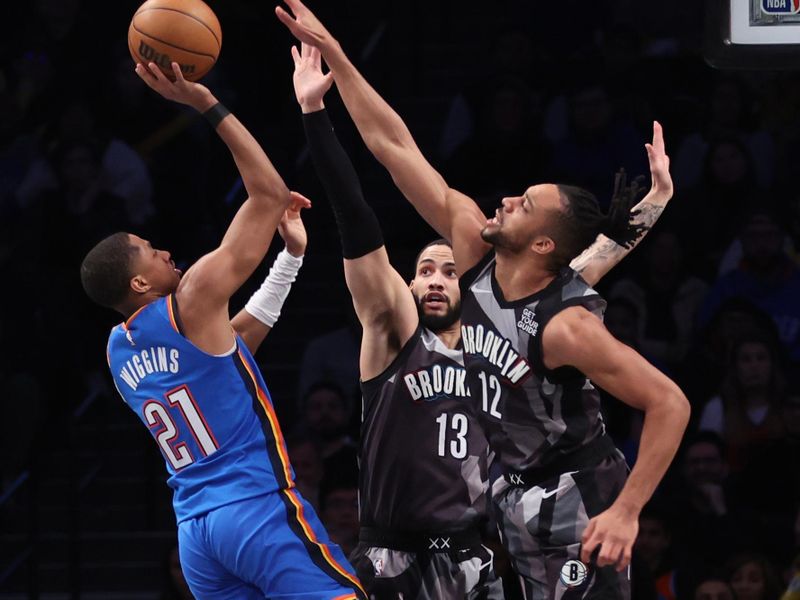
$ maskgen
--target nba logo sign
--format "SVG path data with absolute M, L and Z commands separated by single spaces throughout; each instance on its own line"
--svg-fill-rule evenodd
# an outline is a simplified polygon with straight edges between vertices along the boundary
M 578 560 L 568 560 L 562 567 L 560 571 L 560 580 L 563 585 L 568 588 L 574 588 L 583 584 L 587 577 L 587 568 L 585 564 Z
M 800 0 L 761 0 L 761 8 L 763 13 L 771 15 L 790 15 L 800 13 Z

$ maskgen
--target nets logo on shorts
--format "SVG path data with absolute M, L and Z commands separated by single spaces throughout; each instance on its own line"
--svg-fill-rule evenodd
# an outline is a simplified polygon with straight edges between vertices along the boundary
M 761 9 L 763 13 L 774 15 L 790 15 L 800 13 L 800 0 L 761 0 Z
M 383 560 L 380 557 L 373 562 L 374 572 L 375 576 L 379 577 L 383 574 L 384 566 Z
M 574 588 L 583 584 L 587 577 L 587 568 L 585 564 L 578 560 L 568 560 L 562 567 L 560 573 L 560 581 L 568 588 Z

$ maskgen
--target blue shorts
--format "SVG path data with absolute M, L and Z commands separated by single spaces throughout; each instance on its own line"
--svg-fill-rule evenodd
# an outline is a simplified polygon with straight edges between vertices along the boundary
M 200 517 L 181 522 L 178 526 L 179 553 L 183 574 L 194 596 L 199 600 L 245 600 L 265 598 L 287 600 L 352 600 L 366 598 L 353 569 L 338 546 L 332 543 L 312 508 L 295 489 L 283 489 L 273 493 L 220 507 Z

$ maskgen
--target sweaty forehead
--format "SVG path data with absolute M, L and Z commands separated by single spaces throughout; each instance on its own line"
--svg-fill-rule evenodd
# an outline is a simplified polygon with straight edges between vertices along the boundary
M 524 194 L 539 208 L 554 210 L 560 210 L 562 206 L 561 196 L 557 186 L 554 184 L 540 184 L 529 187 Z
M 436 265 L 441 265 L 445 263 L 454 262 L 454 257 L 452 249 L 450 247 L 443 245 L 435 245 L 424 249 L 419 258 L 418 265 L 424 261 L 433 261 Z

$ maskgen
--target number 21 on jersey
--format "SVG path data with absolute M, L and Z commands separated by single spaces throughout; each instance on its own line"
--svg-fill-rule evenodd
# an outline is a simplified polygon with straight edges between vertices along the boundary
M 196 461 L 185 442 L 181 441 L 183 431 L 173 419 L 165 405 L 155 400 L 149 400 L 143 406 L 143 413 L 145 421 L 151 430 L 164 455 L 176 471 Z M 180 410 L 183 420 L 194 438 L 203 455 L 207 456 L 215 452 L 218 448 L 218 444 L 198 408 L 187 386 L 181 386 L 166 393 L 165 396 L 170 406 L 177 406 Z

